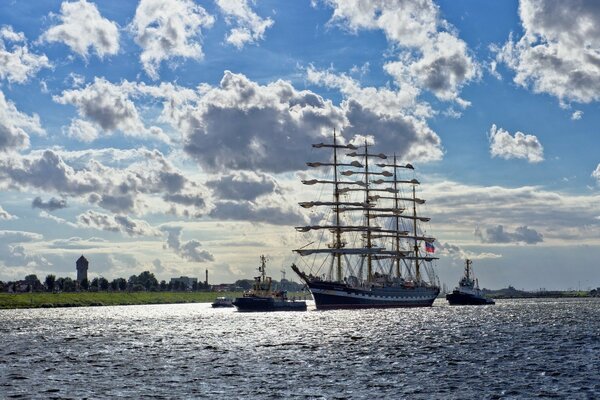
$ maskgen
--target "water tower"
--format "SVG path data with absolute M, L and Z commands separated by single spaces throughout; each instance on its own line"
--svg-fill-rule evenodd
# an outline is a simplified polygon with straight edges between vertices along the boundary
M 87 259 L 82 255 L 81 256 L 76 262 L 77 278 L 77 282 L 82 283 L 83 281 L 88 279 L 87 274 L 89 263 Z

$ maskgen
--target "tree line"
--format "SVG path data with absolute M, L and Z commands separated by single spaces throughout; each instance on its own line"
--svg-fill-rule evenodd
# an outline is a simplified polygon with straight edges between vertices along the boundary
M 53 274 L 47 275 L 43 282 L 34 274 L 27 275 L 22 281 L 12 281 L 4 282 L 0 281 L 0 291 L 25 292 L 65 292 L 88 291 L 189 291 L 210 290 L 210 286 L 203 283 L 194 282 L 189 288 L 185 283 L 180 281 L 168 282 L 164 280 L 158 281 L 154 274 L 148 271 L 144 271 L 138 275 L 131 275 L 128 279 L 122 278 L 117 278 L 110 281 L 102 276 L 94 278 L 90 281 L 86 279 L 79 283 L 75 280 L 69 277 L 57 277 Z
M 43 282 L 34 274 L 27 275 L 22 281 L 16 281 L 0 282 L 0 292 L 59 292 L 94 291 L 166 291 L 206 291 L 213 290 L 212 286 L 202 282 L 194 282 L 189 286 L 181 281 L 166 282 L 165 280 L 158 281 L 154 274 L 148 271 L 144 271 L 138 275 L 131 275 L 128 279 L 122 278 L 117 278 L 110 281 L 102 276 L 94 278 L 90 281 L 86 279 L 80 283 L 69 277 L 57 277 L 53 274 L 47 275 Z M 283 279 L 281 282 L 273 281 L 274 289 L 293 291 L 303 291 L 303 285 Z M 252 288 L 254 281 L 247 279 L 238 280 L 229 286 L 229 290 L 244 291 Z

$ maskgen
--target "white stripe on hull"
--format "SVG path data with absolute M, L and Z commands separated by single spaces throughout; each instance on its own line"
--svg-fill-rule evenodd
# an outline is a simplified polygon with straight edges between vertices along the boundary
M 358 300 L 357 305 L 365 305 L 361 301 L 377 302 L 383 305 L 396 304 L 416 305 L 426 303 L 432 303 L 438 295 L 434 293 L 430 294 L 418 295 L 394 296 L 386 296 L 367 294 L 349 293 L 345 291 L 326 289 L 310 288 L 312 293 L 317 295 L 323 295 L 337 297 L 346 299 L 350 298 Z

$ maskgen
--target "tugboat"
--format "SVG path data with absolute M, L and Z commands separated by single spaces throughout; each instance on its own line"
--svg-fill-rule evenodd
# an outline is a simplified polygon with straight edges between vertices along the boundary
M 271 277 L 266 276 L 266 257 L 262 254 L 260 257 L 261 263 L 259 267 L 260 276 L 254 278 L 254 285 L 252 289 L 244 294 L 243 297 L 239 297 L 234 300 L 233 304 L 238 310 L 243 312 L 252 311 L 307 311 L 306 301 L 297 301 L 294 299 L 290 300 L 287 296 L 287 292 L 282 290 L 276 291 L 272 291 L 272 281 Z
M 447 294 L 446 298 L 450 305 L 490 305 L 495 304 L 494 300 L 485 297 L 479 288 L 478 280 L 473 278 L 472 267 L 472 260 L 467 259 L 465 264 L 465 274 L 459 282 L 459 286 L 454 289 L 452 293 Z
M 212 307 L 215 308 L 234 307 L 233 302 L 232 304 L 232 299 L 227 297 L 217 297 L 213 303 L 212 302 Z

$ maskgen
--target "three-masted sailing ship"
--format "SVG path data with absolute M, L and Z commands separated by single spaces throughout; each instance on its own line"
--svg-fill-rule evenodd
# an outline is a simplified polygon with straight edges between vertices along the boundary
M 419 225 L 430 220 L 418 214 L 418 206 L 426 201 L 416 197 L 416 188 L 419 180 L 402 178 L 401 173 L 415 170 L 411 164 L 400 163 L 396 156 L 369 152 L 369 145 L 359 146 L 342 142 L 334 132 L 333 143 L 312 144 L 315 149 L 330 149 L 333 153 L 330 160 L 322 162 L 307 162 L 308 167 L 329 169 L 330 178 L 302 180 L 304 185 L 325 185 L 331 188 L 332 197 L 321 201 L 308 201 L 299 203 L 303 208 L 328 211 L 320 224 L 296 227 L 297 231 L 312 236 L 312 241 L 303 247 L 295 250 L 305 265 L 302 269 L 293 263 L 292 268 L 306 284 L 313 296 L 317 309 L 396 307 L 418 307 L 431 306 L 440 291 L 439 282 L 430 263 L 437 258 L 432 256 L 434 238 L 425 235 Z

